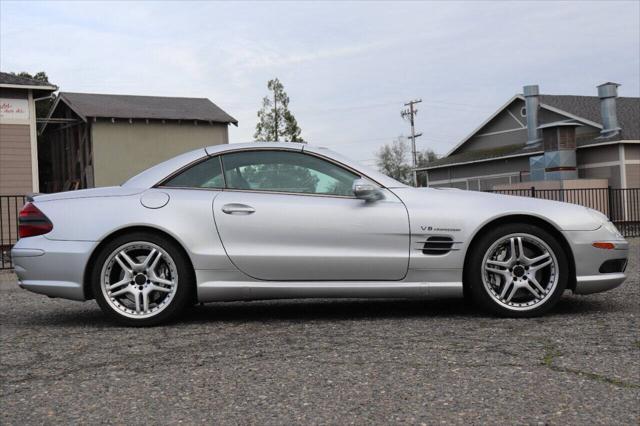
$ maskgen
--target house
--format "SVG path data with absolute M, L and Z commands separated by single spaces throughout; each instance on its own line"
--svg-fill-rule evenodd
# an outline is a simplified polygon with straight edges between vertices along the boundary
M 21 195 L 39 191 L 38 147 L 37 142 L 36 111 L 36 101 L 40 98 L 49 98 L 50 94 L 57 90 L 57 86 L 30 78 L 20 77 L 10 73 L 0 72 L 0 195 Z
M 44 124 L 40 130 L 42 136 L 39 147 L 42 191 L 53 192 L 71 189 L 118 185 L 130 177 L 149 167 L 183 152 L 206 146 L 228 143 L 228 124 L 237 125 L 237 121 L 207 98 L 161 97 L 60 92 Z
M 523 93 L 515 95 L 458 144 L 444 157 L 416 170 L 422 185 L 478 190 L 504 189 L 520 185 L 549 187 L 550 180 L 557 183 L 556 187 L 564 187 L 563 182 L 578 182 L 586 178 L 616 188 L 640 188 L 640 98 L 617 97 L 617 83 L 606 83 L 598 87 L 598 96 L 545 95 L 539 93 L 538 86 L 525 86 Z

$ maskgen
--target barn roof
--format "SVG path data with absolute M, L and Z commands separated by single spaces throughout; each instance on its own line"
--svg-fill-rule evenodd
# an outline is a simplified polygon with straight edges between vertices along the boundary
M 77 114 L 83 117 L 137 119 L 193 120 L 232 124 L 237 125 L 238 121 L 208 99 L 202 98 L 168 97 L 102 94 L 65 92 L 60 92 L 59 100 L 65 103 Z

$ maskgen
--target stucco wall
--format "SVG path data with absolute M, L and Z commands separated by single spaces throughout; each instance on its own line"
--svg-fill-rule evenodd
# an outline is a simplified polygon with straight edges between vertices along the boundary
M 94 177 L 95 187 L 104 186 L 119 185 L 130 177 L 147 168 L 177 155 L 197 148 L 228 143 L 228 129 L 226 124 L 204 124 L 182 123 L 136 122 L 132 124 L 125 122 L 98 121 L 92 124 L 92 139 L 94 162 Z
M 636 164 L 626 164 L 627 184 L 627 188 L 640 188 L 640 165 Z
M 628 160 L 640 160 L 640 144 L 625 144 L 625 159 Z
M 578 166 L 586 164 L 598 163 L 614 161 L 619 161 L 619 145 L 613 144 L 614 145 L 609 145 L 593 147 L 578 149 L 576 155 L 577 162 Z
M 614 166 L 607 166 L 587 168 L 578 168 L 578 177 L 582 179 L 608 179 L 609 185 L 615 188 L 621 188 L 621 183 L 620 168 L 618 164 Z

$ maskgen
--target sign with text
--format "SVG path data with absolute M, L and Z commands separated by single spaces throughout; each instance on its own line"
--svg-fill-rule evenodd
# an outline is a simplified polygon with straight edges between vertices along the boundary
M 27 99 L 20 99 L 0 98 L 0 119 L 13 120 L 29 120 L 29 105 Z

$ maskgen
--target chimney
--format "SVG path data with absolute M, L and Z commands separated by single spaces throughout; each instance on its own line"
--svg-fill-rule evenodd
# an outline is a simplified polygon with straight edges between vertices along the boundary
M 600 104 L 603 127 L 600 138 L 608 138 L 617 135 L 621 129 L 618 125 L 616 107 L 617 89 L 620 85 L 612 82 L 608 82 L 597 86 L 598 90 L 598 95 L 600 99 Z
M 525 102 L 527 126 L 527 145 L 532 145 L 540 142 L 538 127 L 539 94 L 539 89 L 538 85 L 529 85 L 523 87 L 523 93 L 525 98 Z

